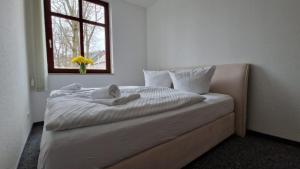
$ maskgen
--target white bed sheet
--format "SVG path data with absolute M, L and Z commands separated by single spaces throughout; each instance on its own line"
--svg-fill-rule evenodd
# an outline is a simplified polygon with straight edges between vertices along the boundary
M 176 138 L 176 137 L 194 129 L 200 127 L 233 111 L 234 107 L 233 99 L 227 95 L 213 93 L 205 94 L 206 100 L 200 103 L 190 106 L 150 116 L 129 120 L 108 124 L 56 132 L 48 131 L 44 130 L 42 138 L 38 169 L 99 169 L 107 167 L 133 155 L 141 152 L 155 146 Z

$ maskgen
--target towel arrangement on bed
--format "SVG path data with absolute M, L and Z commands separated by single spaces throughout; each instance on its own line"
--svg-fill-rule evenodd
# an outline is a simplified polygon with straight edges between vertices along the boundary
M 103 104 L 109 106 L 114 106 L 118 105 L 127 104 L 127 103 L 137 99 L 140 98 L 140 94 L 136 93 L 128 94 L 121 94 L 121 92 L 118 86 L 116 85 L 109 85 L 109 86 L 94 90 L 91 94 L 91 96 L 93 100 L 92 102 L 95 103 Z
M 110 85 L 99 89 L 94 90 L 91 94 L 91 97 L 94 99 L 110 99 L 117 98 L 121 96 L 121 94 L 120 90 L 118 86 L 113 84 L 114 85 Z
M 58 90 L 52 92 L 50 95 L 51 98 L 65 96 L 70 96 L 74 95 L 85 98 L 90 98 L 85 100 L 89 102 L 101 104 L 109 106 L 115 106 L 125 104 L 132 101 L 137 99 L 140 98 L 140 94 L 136 93 L 131 93 L 129 94 L 125 93 L 121 94 L 121 92 L 118 86 L 113 84 L 105 87 L 94 89 L 83 88 L 81 84 L 75 83 L 71 84 L 63 87 Z
M 119 89 L 120 91 L 120 97 L 109 99 L 92 99 L 91 94 L 99 89 L 83 88 L 79 90 L 63 90 L 53 91 L 47 101 L 47 109 L 45 117 L 45 125 L 47 130 L 57 131 L 104 124 L 125 120 L 148 116 L 183 107 L 198 103 L 204 100 L 205 98 L 199 94 L 181 91 L 168 88 L 142 87 L 124 87 Z M 118 105 L 116 106 L 110 106 L 112 105 Z

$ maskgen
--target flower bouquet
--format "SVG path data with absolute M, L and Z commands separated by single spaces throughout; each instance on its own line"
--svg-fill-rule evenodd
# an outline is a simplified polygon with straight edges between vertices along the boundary
M 80 74 L 86 74 L 87 68 L 86 70 L 87 65 L 92 64 L 94 64 L 94 61 L 92 59 L 81 56 L 77 56 L 76 58 L 75 56 L 72 60 L 73 65 L 74 64 L 78 64 L 80 66 L 79 70 Z

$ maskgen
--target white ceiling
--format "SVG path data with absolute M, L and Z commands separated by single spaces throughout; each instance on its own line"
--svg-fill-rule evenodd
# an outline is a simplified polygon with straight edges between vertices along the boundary
M 124 0 L 126 1 L 130 3 L 131 3 L 144 7 L 148 7 L 154 4 L 157 0 Z

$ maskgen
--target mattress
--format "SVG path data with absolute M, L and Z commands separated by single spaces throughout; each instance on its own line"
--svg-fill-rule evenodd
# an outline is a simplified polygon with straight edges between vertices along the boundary
M 150 116 L 117 122 L 108 124 L 63 131 L 52 132 L 44 130 L 42 138 L 40 155 L 39 158 L 38 169 L 96 169 L 105 168 L 134 155 L 153 147 L 171 140 L 181 135 L 215 120 L 232 112 L 234 107 L 233 99 L 227 95 L 212 93 L 203 95 L 207 99 L 200 103 L 174 110 Z

